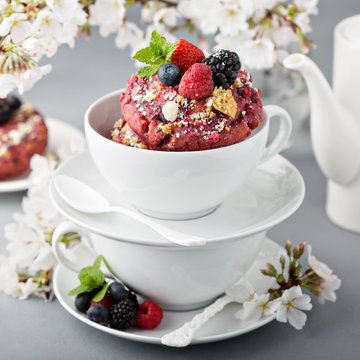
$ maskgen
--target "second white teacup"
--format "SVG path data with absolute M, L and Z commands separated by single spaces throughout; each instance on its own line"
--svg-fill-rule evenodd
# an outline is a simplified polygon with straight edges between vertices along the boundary
M 199 217 L 210 213 L 243 184 L 253 169 L 259 164 L 268 160 L 277 154 L 288 141 L 292 127 L 291 120 L 287 112 L 278 106 L 273 105 L 265 106 L 264 111 L 263 121 L 260 127 L 252 132 L 251 136 L 240 143 L 220 148 L 208 150 L 187 152 L 168 152 L 139 149 L 118 144 L 108 139 L 110 133 L 114 123 L 122 116 L 119 99 L 122 89 L 104 96 L 93 103 L 86 112 L 85 119 L 85 132 L 88 145 L 91 154 L 97 167 L 109 183 L 119 190 L 135 207 L 145 214 L 164 219 L 187 219 Z M 279 131 L 270 145 L 266 147 L 266 143 L 268 139 L 270 118 L 278 116 L 280 120 Z

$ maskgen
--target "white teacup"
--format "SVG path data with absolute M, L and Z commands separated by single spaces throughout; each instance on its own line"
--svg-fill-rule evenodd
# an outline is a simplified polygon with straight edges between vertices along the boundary
M 167 310 L 180 311 L 200 308 L 211 302 L 243 276 L 253 263 L 260 249 L 267 231 L 254 232 L 249 235 L 230 240 L 212 241 L 203 246 L 193 247 L 187 247 L 177 246 L 171 243 L 162 245 L 121 241 L 98 235 L 68 221 L 59 225 L 54 232 L 52 239 L 54 252 L 58 260 L 69 269 L 79 272 L 82 267 L 91 265 L 97 255 L 103 255 L 110 265 L 113 274 L 134 291 L 147 299 L 151 299 Z M 92 257 L 86 256 L 84 246 L 80 245 L 76 259 L 70 261 L 64 253 L 64 244 L 59 242 L 62 236 L 70 232 L 77 232 L 81 234 L 93 250 Z
M 85 133 L 89 149 L 96 165 L 108 182 L 115 187 L 137 208 L 143 213 L 156 217 L 166 219 L 189 219 L 199 217 L 210 213 L 244 183 L 253 169 L 259 164 L 269 160 L 278 153 L 288 141 L 292 127 L 290 117 L 286 111 L 275 105 L 265 106 L 263 121 L 260 127 L 252 132 L 251 136 L 242 142 L 221 148 L 208 150 L 187 152 L 168 152 L 139 149 L 121 145 L 108 139 L 110 133 L 114 123 L 122 116 L 120 106 L 119 97 L 122 89 L 104 96 L 93 103 L 86 112 L 85 119 Z M 269 121 L 273 116 L 278 116 L 280 120 L 279 131 L 270 145 L 266 147 L 269 131 Z

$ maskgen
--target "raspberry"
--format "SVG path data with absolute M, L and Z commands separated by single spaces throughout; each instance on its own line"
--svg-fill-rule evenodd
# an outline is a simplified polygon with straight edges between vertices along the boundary
M 97 304 L 102 305 L 107 308 L 109 309 L 110 308 L 114 305 L 114 300 L 111 294 L 110 293 L 106 293 L 102 300 L 96 302 L 93 300 L 91 300 L 90 305 L 90 307 Z
M 136 320 L 137 324 L 140 328 L 148 329 L 152 329 L 157 327 L 161 322 L 163 316 L 163 312 L 161 308 L 155 303 L 151 301 L 145 301 L 138 307 L 138 311 Z
M 214 85 L 212 76 L 212 72 L 209 66 L 200 63 L 196 63 L 189 68 L 185 73 L 182 78 L 179 87 L 179 94 L 185 98 L 196 99 L 201 99 L 207 97 L 213 91 Z
M 177 43 L 176 42 L 176 47 L 172 54 L 171 60 L 170 62 L 178 66 L 183 73 L 189 69 L 192 65 L 196 63 L 200 63 L 205 57 L 202 50 L 190 43 L 184 39 L 179 39 Z

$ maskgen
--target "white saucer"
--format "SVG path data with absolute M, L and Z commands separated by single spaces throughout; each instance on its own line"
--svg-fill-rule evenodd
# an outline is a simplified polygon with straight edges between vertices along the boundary
M 96 323 L 89 320 L 85 315 L 78 312 L 74 306 L 74 297 L 67 296 L 67 293 L 78 284 L 77 274 L 69 270 L 62 265 L 58 265 L 55 271 L 53 279 L 53 284 L 55 295 L 62 306 L 73 316 L 86 324 L 104 332 L 123 338 L 136 341 L 157 344 L 161 344 L 161 337 L 181 326 L 186 322 L 191 320 L 195 315 L 202 311 L 202 309 L 182 312 L 173 312 L 165 311 L 163 321 L 156 329 L 148 330 L 134 328 L 123 331 L 116 330 Z M 275 319 L 274 315 L 262 318 L 256 321 L 246 322 L 234 318 L 233 314 L 241 308 L 240 304 L 232 303 L 227 306 L 199 330 L 193 339 L 192 344 L 214 342 L 234 337 L 249 332 L 266 324 Z M 247 273 L 247 278 L 255 288 L 261 288 L 264 281 L 266 282 L 265 276 L 260 273 L 259 269 L 264 268 L 266 262 L 274 258 L 278 257 L 283 248 L 270 239 L 265 239 L 264 243 L 253 265 Z
M 68 141 L 72 139 L 77 140 L 85 141 L 84 136 L 81 131 L 67 123 L 51 118 L 46 118 L 45 121 L 48 128 L 48 147 L 47 151 L 56 154 L 56 150 L 64 141 Z M 22 191 L 28 189 L 30 184 L 29 181 L 29 177 L 30 171 L 13 178 L 5 181 L 0 181 L 0 193 L 5 192 L 9 192 Z
M 233 239 L 266 230 L 286 219 L 299 207 L 303 200 L 305 189 L 303 180 L 298 170 L 287 160 L 278 154 L 274 159 L 263 164 L 254 171 L 246 183 L 214 212 L 201 218 L 191 220 L 175 221 L 154 219 L 154 221 L 165 224 L 170 228 L 179 231 L 202 237 L 208 242 L 213 242 Z M 50 196 L 53 203 L 60 213 L 75 223 L 95 233 L 108 237 L 124 241 L 155 245 L 159 244 L 163 245 L 170 243 L 154 231 L 138 222 L 120 214 L 85 214 L 73 209 L 64 202 L 57 192 L 52 181 L 50 185 Z M 127 202 L 118 191 L 107 182 L 97 169 L 88 151 L 85 151 L 69 160 L 60 166 L 56 173 L 74 177 L 93 187 L 108 199 L 114 205 L 122 206 L 133 209 L 132 205 Z

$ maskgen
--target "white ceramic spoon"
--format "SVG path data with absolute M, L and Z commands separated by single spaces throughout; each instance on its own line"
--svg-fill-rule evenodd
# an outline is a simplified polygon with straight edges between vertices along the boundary
M 205 324 L 228 304 L 232 302 L 237 302 L 241 304 L 250 296 L 253 294 L 254 290 L 251 284 L 249 284 L 246 280 L 244 276 L 240 281 L 228 289 L 224 295 L 216 300 L 215 302 L 208 306 L 200 313 L 195 316 L 191 321 L 187 322 L 179 328 L 161 337 L 161 341 L 163 345 L 175 347 L 184 347 L 189 345 L 197 331 Z
M 148 226 L 170 241 L 179 245 L 186 246 L 198 246 L 206 244 L 205 239 L 200 237 L 172 230 L 167 227 L 157 223 L 145 216 L 138 213 L 119 206 L 111 206 L 108 200 L 90 186 L 74 178 L 63 175 L 57 175 L 54 179 L 54 184 L 58 192 L 65 202 L 72 207 L 77 210 L 85 213 L 94 214 L 117 212 L 134 219 Z

